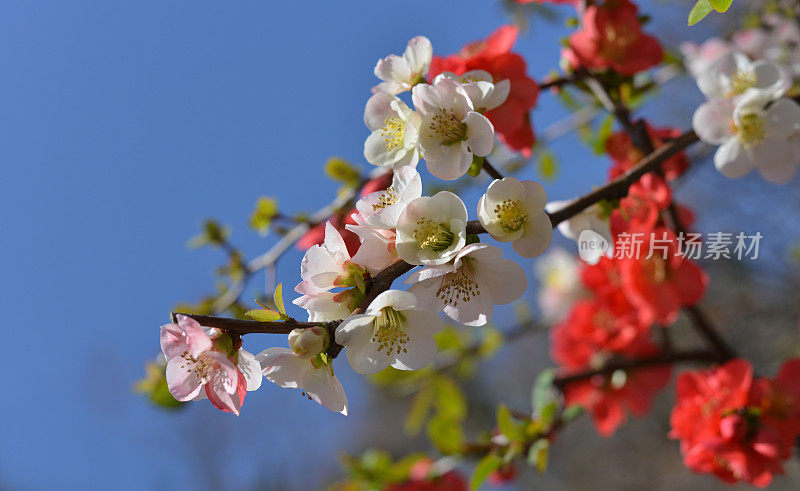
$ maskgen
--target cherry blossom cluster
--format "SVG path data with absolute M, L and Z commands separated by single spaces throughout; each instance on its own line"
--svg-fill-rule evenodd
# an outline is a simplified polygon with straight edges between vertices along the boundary
M 437 351 L 433 336 L 442 326 L 439 311 L 455 322 L 470 326 L 483 326 L 492 318 L 493 307 L 518 300 L 527 288 L 527 277 L 521 267 L 495 246 L 479 242 L 478 236 L 467 234 L 468 210 L 458 195 L 444 191 L 425 197 L 416 164 L 423 158 L 430 173 L 443 179 L 458 179 L 493 150 L 496 136 L 512 145 L 531 147 L 534 136 L 526 114 L 535 102 L 538 86 L 525 75 L 525 65 L 520 56 L 509 52 L 516 36 L 516 28 L 504 27 L 484 42 L 469 46 L 459 55 L 434 59 L 430 41 L 422 36 L 411 39 L 403 55 L 391 55 L 378 61 L 374 74 L 383 81 L 375 87 L 365 109 L 365 124 L 372 132 L 364 144 L 364 156 L 370 163 L 390 170 L 368 182 L 353 210 L 344 220 L 325 222 L 321 242 L 309 246 L 301 263 L 301 281 L 294 290 L 301 295 L 292 302 L 308 312 L 308 321 L 320 326 L 296 329 L 289 334 L 289 348 L 272 347 L 249 359 L 258 362 L 265 378 L 281 387 L 302 389 L 305 395 L 331 410 L 347 414 L 347 397 L 332 368 L 331 343 L 344 348 L 351 368 L 359 374 L 372 375 L 390 366 L 402 370 L 417 370 L 428 366 Z M 538 257 L 549 245 L 554 230 L 545 210 L 547 196 L 541 184 L 509 177 L 493 181 L 477 205 L 477 220 L 497 241 L 510 242 L 521 257 Z M 210 343 L 182 354 L 187 362 L 167 371 L 168 384 L 178 400 L 193 400 L 197 394 L 177 390 L 178 385 L 198 382 L 229 395 L 234 385 L 211 384 L 195 366 L 208 358 L 231 371 L 235 361 Z M 397 262 L 420 267 L 406 279 L 407 291 L 390 289 L 367 301 L 367 280 Z M 181 316 L 176 323 L 162 327 L 169 333 L 197 321 Z M 339 228 L 357 237 L 358 245 L 348 244 Z M 410 91 L 413 109 L 397 95 Z M 238 411 L 245 394 L 240 390 L 236 405 L 226 404 Z M 452 70 L 430 74 L 431 65 Z M 499 121 L 504 131 L 496 134 L 492 120 Z M 312 230 L 304 237 L 310 243 L 318 232 Z M 331 334 L 324 325 L 329 322 L 337 323 Z
M 712 145 L 719 145 L 714 157 L 715 166 L 726 177 L 739 178 L 756 169 L 765 180 L 780 184 L 787 182 L 795 175 L 800 164 L 800 106 L 787 95 L 800 73 L 800 60 L 797 47 L 800 42 L 800 29 L 795 21 L 767 16 L 769 30 L 763 28 L 741 31 L 729 42 L 712 39 L 699 46 L 690 44 L 683 45 L 687 66 L 707 100 L 694 113 L 693 128 L 703 141 Z
M 287 336 L 287 347 L 271 347 L 255 356 L 243 349 L 239 333 L 202 326 L 197 319 L 179 314 L 160 329 L 168 389 L 178 402 L 205 399 L 223 411 L 239 414 L 247 391 L 257 390 L 264 378 L 282 388 L 293 388 L 331 411 L 348 415 L 348 399 L 332 365 L 342 351 L 354 373 L 372 376 L 390 367 L 411 372 L 429 367 L 438 350 L 434 335 L 443 328 L 443 316 L 456 325 L 480 327 L 490 323 L 495 307 L 519 300 L 529 286 L 525 271 L 498 247 L 481 240 L 507 242 L 519 258 L 539 258 L 534 267 L 540 279 L 539 307 L 544 320 L 552 324 L 550 354 L 557 367 L 560 410 L 579 406 L 589 413 L 599 434 L 609 436 L 631 415 L 647 414 L 656 395 L 670 382 L 677 356 L 665 338 L 682 311 L 692 313 L 706 292 L 709 276 L 683 251 L 695 214 L 674 200 L 672 185 L 691 165 L 682 149 L 698 139 L 717 146 L 714 165 L 726 177 L 738 178 L 755 169 L 768 181 L 782 184 L 793 177 L 800 163 L 800 106 L 790 96 L 800 74 L 800 31 L 796 22 L 768 15 L 761 27 L 738 32 L 729 42 L 714 38 L 701 45 L 684 44 L 685 65 L 707 100 L 693 114 L 693 133 L 632 120 L 622 89 L 635 91 L 634 76 L 661 63 L 665 54 L 659 41 L 645 31 L 645 19 L 631 0 L 580 1 L 551 0 L 574 6 L 581 19 L 579 28 L 564 40 L 562 52 L 563 83 L 573 84 L 614 114 L 623 129 L 602 140 L 611 162 L 603 196 L 551 202 L 540 183 L 500 175 L 487 159 L 497 145 L 529 157 L 536 141 L 530 116 L 541 87 L 528 76 L 525 60 L 512 50 L 519 32 L 515 26 L 502 26 L 485 39 L 469 43 L 457 54 L 435 57 L 430 40 L 420 35 L 410 40 L 404 52 L 378 60 L 373 72 L 378 79 L 363 111 L 368 131 L 362 155 L 375 168 L 368 180 L 357 177 L 351 199 L 329 218 L 308 228 L 296 245 L 305 251 L 292 303 L 307 311 L 307 322 L 288 317 L 281 298 L 264 322 Z M 763 487 L 779 472 L 800 433 L 800 359 L 786 360 L 775 379 L 756 377 L 751 366 L 701 326 L 713 348 L 682 359 L 725 364 L 679 374 L 670 437 L 680 440 L 686 466 L 696 472 L 711 473 L 728 482 L 744 481 Z M 420 163 L 435 177 L 449 182 L 484 170 L 493 178 L 478 201 L 469 205 L 452 191 L 424 194 Z M 555 223 L 562 236 L 579 242 L 586 232 L 612 246 L 577 258 L 561 249 L 549 250 Z M 488 445 L 493 452 L 498 445 L 532 447 L 531 433 L 548 442 L 561 422 L 544 424 L 533 417 L 517 442 L 497 433 Z M 418 489 L 432 477 L 464 484 L 451 470 L 433 472 L 429 461 L 394 489 Z M 513 478 L 512 453 L 509 459 L 493 469 L 501 481 Z M 632 237 L 639 237 L 639 249 L 650 254 L 624 254 Z M 671 151 L 653 166 L 644 165 L 662 150 Z

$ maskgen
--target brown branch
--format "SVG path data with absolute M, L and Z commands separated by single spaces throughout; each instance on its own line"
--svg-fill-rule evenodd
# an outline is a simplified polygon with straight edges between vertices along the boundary
M 176 315 L 184 315 L 194 319 L 203 326 L 225 330 L 240 335 L 255 333 L 286 334 L 290 333 L 294 329 L 301 328 L 306 328 L 327 324 L 323 322 L 309 322 L 299 321 L 292 319 L 285 321 L 266 322 L 200 315 L 184 313 L 172 313 L 173 322 L 176 322 Z
M 482 169 L 494 179 L 503 179 L 503 175 L 493 166 L 491 164 L 488 160 L 484 158 Z
M 718 357 L 714 352 L 707 350 L 692 350 L 687 351 L 664 353 L 644 358 L 610 361 L 600 368 L 594 369 L 588 369 L 554 378 L 553 384 L 560 389 L 562 389 L 571 383 L 588 379 L 598 375 L 610 375 L 619 370 L 629 370 L 646 367 L 692 361 L 701 362 L 705 362 L 718 361 Z
M 601 187 L 575 200 L 565 207 L 549 215 L 554 226 L 578 214 L 593 205 L 603 200 L 612 200 L 624 197 L 631 185 L 638 181 L 643 175 L 656 169 L 665 161 L 699 140 L 694 130 L 689 130 L 680 136 L 663 145 L 642 159 L 633 167 L 620 176 Z
M 714 326 L 702 311 L 696 306 L 684 307 L 684 310 L 691 319 L 693 324 L 696 329 L 714 349 L 717 355 L 717 360 L 723 362 L 737 357 L 736 353 L 718 333 Z

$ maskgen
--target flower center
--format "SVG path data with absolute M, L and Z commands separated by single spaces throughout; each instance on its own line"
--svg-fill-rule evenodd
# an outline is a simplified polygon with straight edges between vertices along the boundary
M 399 201 L 399 196 L 393 187 L 388 187 L 380 196 L 377 203 L 372 205 L 373 211 L 375 211 L 386 208 L 388 206 L 395 204 Z
M 386 307 L 381 310 L 379 315 L 374 322 L 374 329 L 372 341 L 378 344 L 378 351 L 385 349 L 387 354 L 394 352 L 397 354 L 407 351 L 405 345 L 409 339 L 405 327 L 405 319 L 404 315 L 391 307 Z
M 734 124 L 734 128 L 738 135 L 740 142 L 746 147 L 751 147 L 760 145 L 764 143 L 766 130 L 765 129 L 765 120 L 758 114 L 752 113 L 741 117 L 738 125 Z
M 737 70 L 737 71 L 733 76 L 731 80 L 731 89 L 732 95 L 742 94 L 748 89 L 756 85 L 757 79 L 756 74 L 753 72 Z
M 603 31 L 604 37 L 601 49 L 601 54 L 604 58 L 616 61 L 622 61 L 625 57 L 629 48 L 638 38 L 638 33 L 628 28 L 619 29 L 615 26 L 610 24 Z
M 519 230 L 524 224 L 528 222 L 528 215 L 526 211 L 522 206 L 519 200 L 514 200 L 506 199 L 495 206 L 494 212 L 498 219 L 502 228 L 508 232 L 514 232 Z
M 461 266 L 454 272 L 443 275 L 441 284 L 439 288 L 436 292 L 436 296 L 442 299 L 445 303 L 453 306 L 457 306 L 459 301 L 469 302 L 473 296 L 480 295 L 480 291 L 479 286 L 475 278 L 475 270 L 471 258 L 463 258 Z
M 424 217 L 417 222 L 417 227 L 414 231 L 413 236 L 418 242 L 420 249 L 429 248 L 436 252 L 442 252 L 452 245 L 455 237 L 455 235 L 445 224 L 437 223 L 432 220 Z
M 211 367 L 206 359 L 207 357 L 202 354 L 196 358 L 186 351 L 180 356 L 186 361 L 180 365 L 180 368 L 187 367 L 187 371 L 194 374 L 197 380 L 202 384 L 207 383 L 210 379 L 210 371 Z
M 429 126 L 435 133 L 442 143 L 447 145 L 466 140 L 467 134 L 467 125 L 458 120 L 454 113 L 450 110 L 439 108 L 437 113 L 433 115 L 432 119 Z
M 399 118 L 393 116 L 387 118 L 381 131 L 381 133 L 384 137 L 385 146 L 387 151 L 392 150 L 401 146 L 404 144 L 405 122 Z

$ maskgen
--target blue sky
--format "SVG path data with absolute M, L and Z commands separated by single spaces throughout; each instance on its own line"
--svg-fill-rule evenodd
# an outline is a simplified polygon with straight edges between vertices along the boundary
M 378 57 L 402 52 L 408 38 L 427 34 L 439 54 L 455 53 L 464 42 L 485 36 L 508 19 L 497 2 L 482 0 L 454 2 L 409 1 L 402 4 L 371 1 L 345 2 L 91 2 L 5 1 L 0 8 L 0 94 L 0 153 L 5 176 L 0 182 L 2 274 L 0 295 L 5 321 L 5 401 L 0 426 L 0 486 L 5 489 L 80 488 L 183 488 L 214 477 L 197 471 L 203 462 L 235 475 L 222 482 L 232 486 L 244 485 L 264 474 L 292 473 L 292 455 L 318 455 L 332 473 L 338 439 L 357 428 L 358 414 L 369 410 L 366 386 L 345 369 L 340 369 L 350 396 L 352 417 L 345 419 L 268 384 L 248 397 L 244 415 L 237 419 L 200 404 L 176 415 L 159 412 L 129 389 L 143 372 L 143 361 L 158 351 L 158 328 L 176 301 L 196 299 L 213 287 L 212 268 L 222 259 L 217 251 L 187 251 L 185 245 L 205 216 L 214 216 L 233 226 L 233 241 L 255 256 L 272 243 L 247 230 L 246 219 L 259 195 L 274 195 L 286 211 L 313 210 L 325 203 L 337 188 L 320 173 L 324 159 L 335 154 L 362 164 L 363 106 L 375 81 L 371 71 Z M 553 146 L 562 162 L 580 162 L 580 172 L 563 170 L 560 180 L 546 184 L 552 198 L 565 199 L 602 180 L 606 170 L 570 137 Z M 539 25 L 520 39 L 517 49 L 529 59 L 529 73 L 539 80 L 557 65 L 556 34 L 564 32 L 561 23 Z M 540 128 L 564 115 L 552 98 L 544 93 L 534 121 Z M 278 279 L 291 286 L 298 281 L 300 253 L 292 252 L 279 264 Z M 251 352 L 286 341 L 263 337 L 253 339 Z M 469 195 L 471 211 L 478 197 Z

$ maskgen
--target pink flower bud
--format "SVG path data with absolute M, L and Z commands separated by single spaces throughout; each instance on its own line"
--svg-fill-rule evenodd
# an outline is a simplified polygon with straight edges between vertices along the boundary
M 329 347 L 330 337 L 327 329 L 321 326 L 314 326 L 314 327 L 302 329 L 294 329 L 288 336 L 289 345 L 292 351 L 300 358 L 309 359 L 325 351 Z

